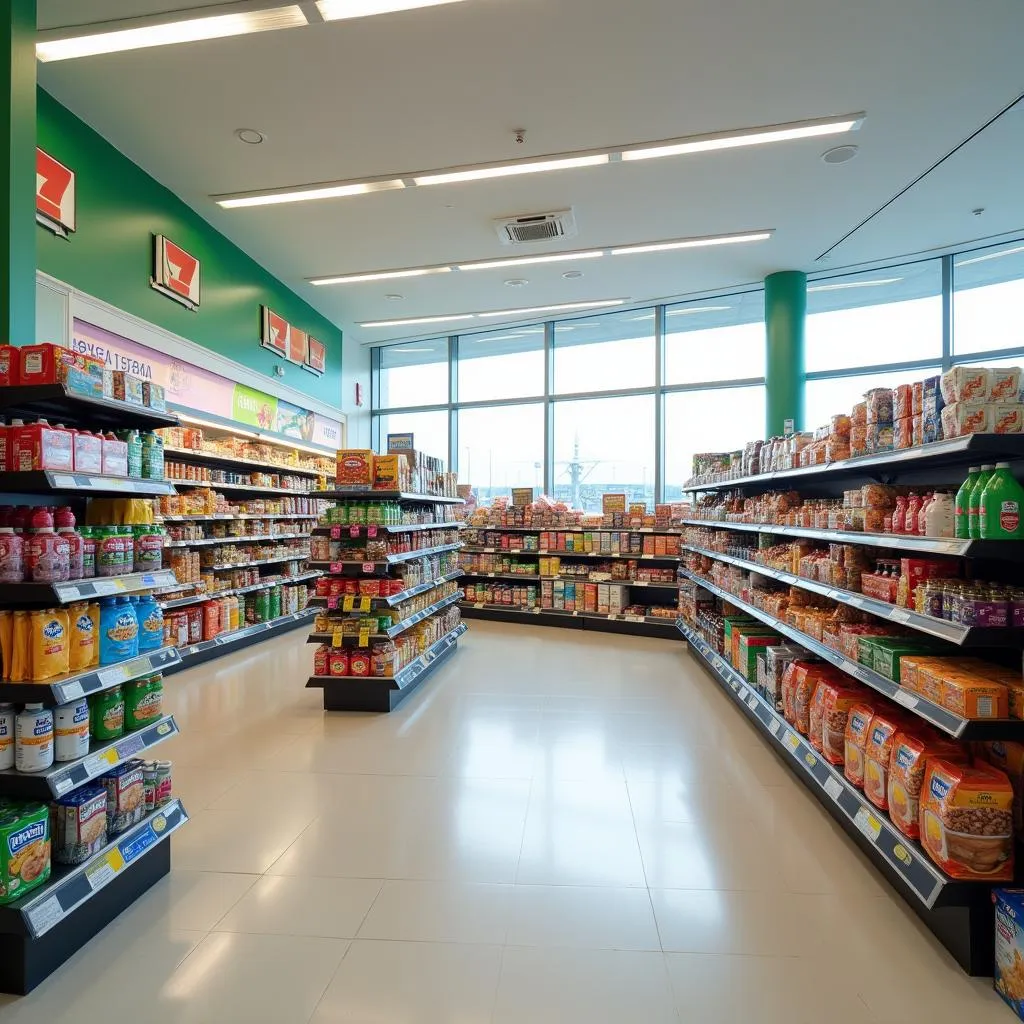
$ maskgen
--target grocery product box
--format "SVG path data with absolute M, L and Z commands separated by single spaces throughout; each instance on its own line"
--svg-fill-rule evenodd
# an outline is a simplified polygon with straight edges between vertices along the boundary
M 1003 684 L 965 673 L 946 677 L 942 681 L 942 703 L 944 707 L 965 718 L 977 719 L 1004 718 L 1009 717 L 1007 688 Z
M 394 454 L 375 455 L 373 459 L 373 488 L 383 490 L 400 490 L 399 471 L 399 456 Z
M 738 650 L 738 669 L 749 682 L 755 682 L 757 678 L 757 662 L 759 653 L 763 658 L 763 653 L 766 648 L 782 644 L 783 638 L 778 635 L 765 635 L 743 634 L 739 637 Z
M 989 371 L 985 368 L 977 367 L 957 366 L 943 373 L 940 379 L 940 389 L 944 402 L 948 405 L 965 402 L 985 402 L 989 397 Z
M 936 651 L 936 646 L 926 640 L 908 639 L 889 637 L 874 638 L 869 644 L 872 652 L 872 662 L 870 666 L 874 671 L 895 682 L 901 682 L 901 659 L 905 656 L 921 655 Z
M 745 672 L 746 664 L 741 653 L 742 644 L 745 639 L 778 636 L 770 628 L 759 623 L 752 625 L 734 627 L 731 634 L 730 661 L 734 668 L 741 672 Z M 772 644 L 761 644 L 760 647 L 773 646 Z
M 901 558 L 901 572 L 896 600 L 901 607 L 912 609 L 916 607 L 916 592 L 919 586 L 930 579 L 951 579 L 959 576 L 959 565 L 956 561 L 947 560 L 910 558 Z
M 370 489 L 373 479 L 373 463 L 374 453 L 368 449 L 345 449 L 337 451 L 336 468 L 336 481 L 339 486 L 364 486 Z
M 70 391 L 89 397 L 103 397 L 103 363 L 97 359 L 51 343 L 45 343 L 26 347 L 20 349 L 19 383 L 23 385 L 62 384 Z
M 73 433 L 69 430 L 50 426 L 44 422 L 9 428 L 8 433 L 10 468 L 15 471 L 54 470 L 72 471 L 73 467 Z
M 144 404 L 148 407 L 156 411 L 167 411 L 165 391 L 163 386 L 146 381 L 143 384 L 143 392 Z
M 629 603 L 629 598 L 628 587 L 620 584 L 609 584 L 609 614 L 622 614 Z
M 1020 1019 L 1024 1021 L 1024 889 L 1014 888 L 997 888 L 992 891 L 995 905 L 995 949 L 993 978 L 995 990 Z

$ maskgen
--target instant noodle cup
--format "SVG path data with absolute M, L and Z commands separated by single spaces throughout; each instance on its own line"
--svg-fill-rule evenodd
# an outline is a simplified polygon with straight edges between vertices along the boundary
M 907 728 L 898 729 L 892 740 L 887 789 L 888 813 L 894 825 L 907 837 L 916 839 L 920 837 L 919 818 L 920 795 L 928 759 L 939 758 L 955 763 L 967 763 L 968 757 L 966 749 L 956 742 L 933 735 L 921 727 Z
M 849 711 L 844 742 L 844 776 L 859 789 L 863 789 L 865 769 L 865 753 L 871 722 L 874 715 L 874 705 L 866 701 L 860 701 L 852 706 Z

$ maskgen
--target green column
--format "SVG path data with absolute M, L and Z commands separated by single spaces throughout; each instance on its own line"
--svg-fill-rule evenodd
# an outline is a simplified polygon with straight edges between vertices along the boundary
M 806 307 L 806 274 L 798 271 L 781 271 L 765 277 L 766 369 L 766 436 L 783 435 L 787 420 L 792 420 L 795 430 L 804 428 L 805 362 L 804 350 Z
M 0 64 L 3 72 L 5 101 L 0 107 L 0 146 L 5 154 L 2 162 L 3 196 L 0 200 L 0 341 L 23 345 L 35 343 L 36 227 L 35 223 L 36 75 L 35 41 L 36 31 L 36 0 L 8 0 L 0 17 Z

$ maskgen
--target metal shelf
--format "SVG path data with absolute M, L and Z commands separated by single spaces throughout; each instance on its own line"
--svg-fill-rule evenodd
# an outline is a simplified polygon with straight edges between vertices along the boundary
M 585 552 L 554 550 L 505 549 L 501 548 L 463 546 L 465 553 L 515 555 L 523 555 L 532 557 L 547 556 L 599 559 L 616 559 L 679 562 L 679 555 L 660 555 L 641 553 L 601 552 Z
M 109 596 L 123 596 L 177 584 L 172 569 L 162 569 L 147 573 L 135 573 L 112 577 L 95 577 L 81 580 L 53 583 L 23 583 L 7 584 L 0 588 L 0 607 L 19 608 L 31 605 L 65 604 L 81 600 L 88 600 Z
M 180 488 L 220 490 L 231 490 L 243 492 L 262 493 L 303 497 L 319 498 L 325 496 L 325 492 L 315 491 L 306 491 L 295 488 L 287 488 L 270 486 L 210 481 L 172 480 L 173 484 Z M 176 493 L 174 490 L 168 493 Z
M 291 533 L 287 534 L 242 536 L 235 536 L 220 538 L 205 538 L 193 540 L 166 541 L 164 546 L 168 548 L 185 548 L 232 543 L 277 541 L 291 539 L 306 539 L 311 535 L 307 533 Z
M 686 569 L 680 569 L 683 575 L 762 622 L 824 660 L 832 664 L 870 688 L 888 697 L 916 715 L 950 735 L 963 740 L 1002 739 L 1024 739 L 1024 719 L 968 719 L 960 716 L 864 666 L 850 660 L 841 653 L 797 630 L 788 624 Z
M 201 594 L 160 602 L 161 608 L 166 611 L 209 600 L 229 596 L 243 594 L 273 587 L 279 585 L 290 585 L 309 580 L 315 579 L 322 575 L 318 570 L 293 576 L 276 577 L 242 587 L 221 589 Z
M 0 472 L 0 491 L 15 494 L 81 494 L 87 496 L 167 496 L 176 494 L 172 481 L 129 478 L 46 470 L 24 472 Z
M 443 545 L 387 555 L 385 560 L 335 560 L 331 561 L 317 560 L 310 560 L 309 565 L 321 568 L 330 575 L 341 575 L 358 567 L 362 573 L 369 574 L 383 572 L 394 565 L 439 553 L 457 550 L 463 546 L 459 543 Z
M 368 635 L 367 642 L 384 641 L 392 639 L 436 612 L 462 599 L 463 591 L 456 592 L 396 623 L 384 631 L 379 631 Z M 313 632 L 307 639 L 307 643 L 320 643 L 333 644 L 334 633 L 317 633 Z M 356 635 L 347 635 L 342 637 L 342 646 L 359 646 L 360 637 Z
M 58 797 L 100 776 L 178 733 L 178 728 L 172 715 L 165 715 L 145 728 L 129 733 L 115 741 L 92 741 L 88 755 L 75 761 L 55 763 L 45 771 L 33 773 L 22 773 L 13 768 L 0 771 L 0 792 L 7 796 L 45 801 Z
M 633 533 L 661 535 L 678 535 L 682 532 L 676 527 L 656 528 L 658 527 L 598 526 L 587 527 L 579 526 L 537 526 L 521 527 L 480 525 L 467 522 L 466 527 L 470 529 L 499 532 L 534 533 L 592 533 L 596 532 Z
M 728 694 L 757 722 L 790 767 L 806 775 L 817 798 L 827 807 L 835 806 L 845 819 L 844 827 L 851 827 L 867 840 L 872 858 L 894 872 L 925 907 L 956 905 L 983 887 L 987 893 L 991 883 L 958 881 L 945 875 L 917 843 L 905 836 L 846 779 L 841 771 L 827 762 L 739 673 L 680 619 L 677 626 Z
M 465 504 L 462 498 L 393 491 L 367 489 L 363 486 L 351 488 L 338 487 L 318 493 L 320 497 L 337 500 L 397 500 L 413 502 L 448 504 Z
M 176 414 L 112 399 L 85 396 L 69 391 L 64 384 L 56 384 L 7 386 L 0 388 L 0 410 L 6 417 L 44 418 L 51 422 L 101 429 L 135 428 L 145 430 L 177 425 L 179 421 Z
M 859 609 L 879 617 L 965 648 L 1004 647 L 1019 648 L 1024 646 L 1024 630 L 1012 627 L 971 627 L 926 615 L 857 593 L 836 588 L 758 563 L 691 545 L 684 545 L 685 549 L 759 574 Z
M 261 514 L 245 513 L 243 514 L 165 514 L 160 517 L 163 522 L 187 522 L 259 520 L 268 519 L 320 519 L 320 513 L 267 513 Z
M 297 466 L 273 462 L 257 461 L 215 452 L 168 447 L 164 447 L 165 456 L 172 456 L 183 459 L 190 459 L 202 462 L 219 464 L 225 466 L 237 466 L 273 472 L 307 476 L 314 478 L 324 475 L 319 471 Z M 324 457 L 329 458 L 326 452 Z
M 160 672 L 180 662 L 179 651 L 173 647 L 166 647 L 119 663 L 94 667 L 84 671 L 41 682 L 12 682 L 0 683 L 0 701 L 15 703 L 39 702 L 49 706 L 60 705 L 113 687 L 128 681 Z
M 938 464 L 945 468 L 955 465 L 972 463 L 978 460 L 991 461 L 1024 458 L 1024 434 L 974 434 L 907 449 L 868 455 L 823 465 L 804 467 L 681 487 L 682 492 L 695 493 L 735 489 L 742 487 L 764 488 L 778 481 L 807 480 L 857 476 L 868 477 L 891 466 L 894 470 L 920 467 L 926 469 Z
M 309 551 L 296 551 L 295 553 L 285 554 L 264 559 L 224 563 L 200 567 L 209 571 L 220 571 L 279 563 L 285 561 L 302 561 L 308 559 Z
M 500 573 L 481 572 L 464 569 L 463 574 L 470 578 L 495 578 L 499 579 L 535 581 L 550 580 L 559 580 L 578 583 L 598 583 L 619 584 L 634 587 L 648 587 L 660 589 L 678 589 L 678 581 L 664 582 L 644 581 L 617 579 L 597 579 L 586 577 L 577 577 L 570 575 L 544 576 L 532 574 Z
M 232 631 L 220 634 L 212 639 L 180 648 L 182 667 L 186 668 L 190 667 L 194 659 L 206 660 L 202 655 L 236 645 L 246 646 L 249 642 L 265 633 L 280 631 L 312 617 L 316 610 L 307 607 L 301 611 L 284 615 L 274 619 L 254 624 Z
M 436 588 L 446 582 L 457 578 L 465 574 L 461 569 L 453 571 L 434 580 L 423 583 L 386 597 L 367 597 L 371 609 L 378 608 L 392 607 L 412 597 Z M 319 596 L 310 598 L 310 603 L 319 606 L 324 606 L 331 610 L 335 610 L 341 606 L 346 595 L 330 596 L 331 597 Z M 357 597 L 360 595 L 351 595 Z
M 920 537 L 897 534 L 879 534 L 854 531 L 840 531 L 766 524 L 737 523 L 720 520 L 688 519 L 681 521 L 684 525 L 789 537 L 816 539 L 830 543 L 843 543 L 956 557 L 1024 561 L 1024 544 L 1002 541 Z
M 403 524 L 387 524 L 345 525 L 339 524 L 321 525 L 314 528 L 312 532 L 319 535 L 328 535 L 334 539 L 340 539 L 348 537 L 355 538 L 363 536 L 374 537 L 378 533 L 394 534 L 420 531 L 465 528 L 465 524 L 460 521 L 441 523 Z
M 562 616 L 568 618 L 579 618 L 618 622 L 672 626 L 676 620 L 667 617 L 618 613 L 605 613 L 537 607 L 533 608 L 525 608 L 507 605 L 464 601 L 462 606 L 476 611 L 489 610 L 521 614 L 525 616 Z

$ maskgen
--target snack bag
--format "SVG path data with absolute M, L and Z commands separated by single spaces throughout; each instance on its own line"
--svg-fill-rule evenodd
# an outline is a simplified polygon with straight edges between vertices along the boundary
M 14 651 L 14 620 L 13 613 L 9 611 L 0 611 L 0 658 L 2 658 L 3 680 L 8 682 L 12 680 L 11 673 Z
M 922 845 L 934 862 L 950 877 L 969 880 L 1012 881 L 1014 870 L 1012 824 L 1013 790 L 1007 775 L 982 761 L 970 768 L 936 757 L 927 763 L 921 794 L 920 811 L 920 828 Z
M 69 673 L 69 625 L 68 614 L 63 608 L 32 612 L 30 618 L 30 660 L 31 668 L 30 677 L 34 682 Z
M 821 735 L 821 753 L 833 765 L 843 765 L 845 758 L 845 735 L 850 709 L 864 699 L 864 691 L 859 687 L 845 684 L 841 680 L 823 680 L 820 687 L 822 706 Z
M 97 625 L 89 611 L 89 604 L 81 602 L 70 605 L 68 612 L 70 627 L 69 671 L 79 671 L 87 669 L 98 662 Z
M 50 853 L 49 810 L 46 805 L 39 803 L 11 804 L 0 809 L 0 905 L 13 902 L 48 880 L 51 868 Z
M 1009 779 L 1014 792 L 1013 809 L 1013 819 L 1014 833 L 1019 843 L 1024 837 L 1024 744 L 1012 741 L 997 740 L 980 743 L 980 756 L 997 769 L 1005 773 Z
M 865 749 L 874 712 L 874 705 L 865 701 L 861 701 L 851 707 L 849 712 L 844 742 L 844 775 L 856 788 L 863 789 L 865 769 Z
M 899 729 L 892 740 L 887 789 L 887 797 L 890 819 L 902 833 L 912 839 L 920 838 L 919 817 L 920 794 L 928 761 L 934 757 L 955 763 L 967 763 L 968 755 L 966 749 L 954 741 L 931 735 L 920 729 Z

